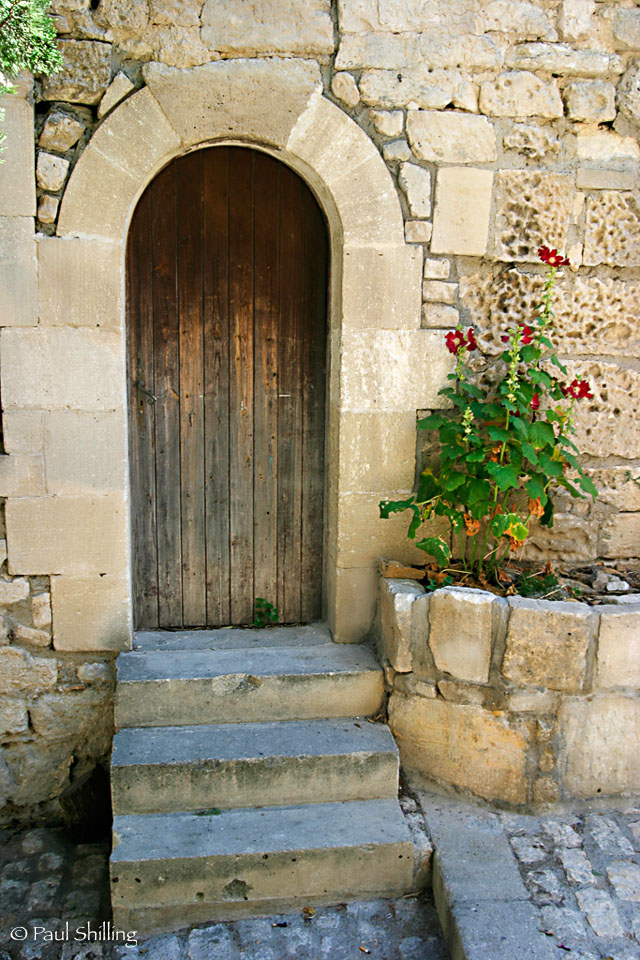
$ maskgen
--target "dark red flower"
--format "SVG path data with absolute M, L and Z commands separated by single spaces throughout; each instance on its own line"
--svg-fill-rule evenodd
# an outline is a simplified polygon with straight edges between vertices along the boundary
M 546 246 L 541 246 L 538 250 L 538 255 L 542 262 L 554 267 L 569 265 L 569 260 L 561 256 L 555 248 L 551 249 Z
M 575 399 L 579 399 L 584 398 L 589 399 L 593 399 L 593 395 L 590 391 L 588 381 L 575 378 L 568 386 L 561 386 L 561 390 L 564 396 L 569 396 Z
M 510 336 L 507 334 L 501 336 L 501 341 L 504 343 L 509 343 L 510 341 Z
M 533 410 L 538 410 L 540 406 L 540 399 L 538 393 L 534 391 L 530 405 Z
M 461 330 L 455 329 L 457 330 L 448 332 L 445 338 L 447 347 L 452 354 L 457 355 L 460 348 L 464 348 L 466 346 L 464 334 Z
M 467 335 L 467 349 L 470 351 L 476 350 L 478 346 L 476 341 L 475 334 L 473 328 L 469 328 Z
M 534 330 L 530 326 L 526 325 L 521 328 L 521 340 L 522 344 L 527 345 L 533 342 L 533 338 Z

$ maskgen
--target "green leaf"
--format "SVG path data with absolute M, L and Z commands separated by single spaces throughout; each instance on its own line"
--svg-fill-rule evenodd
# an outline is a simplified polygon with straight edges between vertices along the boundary
M 595 499 L 598 495 L 598 490 L 593 482 L 589 476 L 582 475 L 578 478 L 577 482 L 584 492 L 590 495 Z
M 551 363 L 555 366 L 566 376 L 568 376 L 567 369 L 558 359 L 553 353 L 550 357 Z
M 515 433 L 517 433 L 521 440 L 526 440 L 528 437 L 528 423 L 521 417 L 515 416 L 509 421 Z
M 480 399 L 484 397 L 484 392 L 478 387 L 468 381 L 465 381 L 462 386 L 465 392 L 469 395 Z
M 561 478 L 565 474 L 561 463 L 553 459 L 544 453 L 539 454 L 539 463 L 541 467 L 545 472 L 548 475 L 555 478 Z
M 551 387 L 553 383 L 552 379 L 545 371 L 534 369 L 530 373 L 530 378 L 533 383 L 540 384 L 547 388 Z
M 439 486 L 431 470 L 426 470 L 421 473 L 416 499 L 417 503 L 424 503 L 434 498 L 439 493 Z
M 540 521 L 541 525 L 551 528 L 553 527 L 554 511 L 554 505 L 551 497 L 549 497 L 545 506 L 544 513 Z
M 485 456 L 485 453 L 483 449 L 478 449 L 469 452 L 465 457 L 466 462 L 471 463 L 479 463 L 483 461 Z
M 419 429 L 431 430 L 435 430 L 447 422 L 447 419 L 440 414 L 432 414 L 417 421 L 417 425 Z
M 497 441 L 504 441 L 508 442 L 510 440 L 511 436 L 508 430 L 498 426 L 487 426 L 487 433 L 492 440 Z
M 521 352 L 521 356 L 522 360 L 526 363 L 530 363 L 539 359 L 540 355 L 540 352 L 538 348 L 532 344 L 527 344 L 522 347 Z
M 391 514 L 401 512 L 407 509 L 413 508 L 415 499 L 413 495 L 411 498 L 399 501 L 394 501 L 384 500 L 379 502 L 380 518 L 384 519 L 388 519 Z
M 538 458 L 536 453 L 534 449 L 530 443 L 524 443 L 522 447 L 524 455 L 526 456 L 530 463 L 534 465 L 538 465 Z
M 504 533 L 509 525 L 509 516 L 504 514 L 500 514 L 493 518 L 490 524 L 491 532 L 495 538 L 501 537 Z
M 447 543 L 441 537 L 428 537 L 418 542 L 416 546 L 428 554 L 434 557 L 439 567 L 445 566 L 451 556 L 451 552 Z
M 511 536 L 512 536 L 519 541 L 524 541 L 528 535 L 528 530 L 525 524 L 518 520 L 512 520 L 509 525 L 508 530 Z
M 545 485 L 544 478 L 538 475 L 534 475 L 526 482 L 525 487 L 531 499 L 542 499 L 545 495 L 545 491 L 544 489 Z
M 491 486 L 488 481 L 480 479 L 473 479 L 469 482 L 468 489 L 467 502 L 471 505 L 483 500 L 488 500 L 491 494 Z
M 529 436 L 534 448 L 539 449 L 545 446 L 555 444 L 555 433 L 551 424 L 541 421 L 537 421 L 530 425 Z
M 483 405 L 482 414 L 477 414 L 486 420 L 492 420 L 504 416 L 504 410 L 499 404 L 493 403 L 487 403 Z
M 465 474 L 457 472 L 455 472 L 444 478 L 443 485 L 444 489 L 448 492 L 452 492 L 459 488 L 465 482 L 466 478 Z
M 491 462 L 486 463 L 486 469 L 493 479 L 500 490 L 505 491 L 511 488 L 517 488 L 518 484 L 518 476 L 515 470 L 510 465 L 502 465 Z

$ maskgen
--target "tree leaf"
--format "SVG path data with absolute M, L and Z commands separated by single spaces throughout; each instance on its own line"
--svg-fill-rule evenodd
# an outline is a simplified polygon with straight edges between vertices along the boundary
M 551 424 L 541 421 L 537 421 L 531 424 L 529 431 L 530 440 L 535 449 L 539 449 L 547 445 L 552 446 L 555 442 L 555 433 Z
M 491 462 L 486 463 L 486 470 L 494 480 L 500 490 L 505 491 L 511 488 L 517 488 L 518 484 L 518 476 L 515 470 L 510 465 L 502 465 Z
M 457 472 L 455 472 L 443 479 L 443 487 L 448 492 L 452 492 L 459 488 L 466 480 L 465 474 Z
M 525 487 L 532 500 L 538 499 L 542 500 L 545 495 L 545 485 L 544 478 L 539 475 L 534 475 L 526 482 Z
M 447 543 L 441 537 L 428 537 L 418 542 L 415 546 L 434 557 L 439 567 L 445 566 L 451 556 L 451 552 Z
M 583 474 L 578 478 L 577 482 L 584 492 L 590 495 L 595 499 L 598 495 L 598 491 L 596 487 L 591 478 Z
M 525 455 L 531 464 L 536 465 L 538 464 L 538 458 L 536 453 L 534 449 L 530 443 L 524 443 L 522 447 L 524 455 Z

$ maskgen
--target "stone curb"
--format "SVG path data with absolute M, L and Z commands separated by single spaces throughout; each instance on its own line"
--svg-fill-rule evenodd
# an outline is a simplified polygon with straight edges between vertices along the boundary
M 520 876 L 516 860 L 497 814 L 454 800 L 420 792 L 418 796 L 435 850 L 433 864 L 433 890 L 436 907 L 452 960 L 552 960 L 557 956 L 552 945 L 540 929 L 538 916 Z

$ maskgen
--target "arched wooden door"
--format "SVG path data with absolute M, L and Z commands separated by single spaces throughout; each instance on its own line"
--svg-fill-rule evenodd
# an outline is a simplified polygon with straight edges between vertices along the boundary
M 135 618 L 136 628 L 209 626 L 252 623 L 257 596 L 277 606 L 280 622 L 306 622 L 321 616 L 322 572 L 327 260 L 327 232 L 320 208 L 305 183 L 288 167 L 266 154 L 241 147 L 216 147 L 194 152 L 171 162 L 148 187 L 137 205 L 130 230 L 127 259 L 132 514 Z

